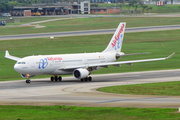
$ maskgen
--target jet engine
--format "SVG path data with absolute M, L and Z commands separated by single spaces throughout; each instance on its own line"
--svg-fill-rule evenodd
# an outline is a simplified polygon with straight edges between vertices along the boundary
M 23 74 L 21 74 L 22 79 L 23 78 L 28 78 L 36 76 L 35 75 Z
M 78 79 L 82 79 L 88 77 L 88 76 L 90 73 L 87 69 L 83 69 L 81 68 L 79 69 L 75 69 L 73 72 L 74 77 Z

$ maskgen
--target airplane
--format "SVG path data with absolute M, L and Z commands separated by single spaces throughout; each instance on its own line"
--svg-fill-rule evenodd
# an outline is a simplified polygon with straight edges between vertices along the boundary
M 63 77 L 57 75 L 72 75 L 77 79 L 81 80 L 82 81 L 90 81 L 93 79 L 90 75 L 92 71 L 98 70 L 102 68 L 108 68 L 110 64 L 111 65 L 119 67 L 122 65 L 120 64 L 125 64 L 132 65 L 132 63 L 143 62 L 152 61 L 165 60 L 173 56 L 176 53 L 174 53 L 169 56 L 164 58 L 146 59 L 140 60 L 122 61 L 114 62 L 118 59 L 124 56 L 143 54 L 145 53 L 125 54 L 121 51 L 123 40 L 125 30 L 126 22 L 120 23 L 115 32 L 107 47 L 104 51 L 100 52 L 92 53 L 88 53 L 68 54 L 46 55 L 37 55 L 29 56 L 22 58 L 11 56 L 7 50 L 6 50 L 5 54 L 5 58 L 6 58 L 17 61 L 15 65 L 14 66 L 15 71 L 16 71 L 21 74 L 22 78 L 26 78 L 26 83 L 30 83 L 31 82 L 30 77 L 34 77 L 36 75 L 41 75 L 46 74 L 51 75 L 53 76 L 49 79 L 52 81 L 61 81 Z

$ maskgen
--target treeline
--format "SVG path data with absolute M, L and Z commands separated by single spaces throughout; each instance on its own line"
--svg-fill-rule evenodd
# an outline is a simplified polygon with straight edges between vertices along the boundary
M 76 2 L 79 0 L 0 0 L 0 12 L 7 12 L 13 9 L 15 5 L 16 6 L 31 6 L 33 4 L 44 3 L 48 4 L 60 2 Z
M 72 2 L 70 3 L 75 2 L 82 1 L 84 0 L 0 0 L 0 3 L 10 3 L 16 6 L 23 6 L 35 4 L 40 3 L 48 3 L 46 4 L 50 3 L 65 2 Z
M 13 9 L 15 5 L 16 6 L 31 6 L 33 4 L 44 3 L 48 4 L 62 2 L 69 2 L 74 3 L 72 2 L 84 1 L 82 0 L 0 0 L 0 12 L 7 12 Z M 130 4 L 126 4 L 128 8 L 132 7 L 136 10 L 134 11 L 137 11 L 137 8 L 141 7 L 142 8 L 142 12 L 144 12 L 146 9 L 147 11 L 152 9 L 152 7 L 149 7 L 141 2 L 141 0 L 132 0 L 128 2 Z M 125 0 L 116 0 L 121 3 L 122 3 L 122 4 L 118 4 L 120 5 L 121 8 L 123 3 L 124 4 L 125 2 Z M 96 4 L 91 4 L 91 7 L 98 7 L 98 5 Z
M 145 10 L 148 11 L 148 10 L 152 10 L 152 7 L 150 7 L 146 5 L 140 0 L 132 0 L 128 2 L 129 4 L 128 5 L 129 9 L 131 7 L 133 7 L 136 12 L 137 10 L 137 8 L 142 8 L 142 10 L 143 14 Z

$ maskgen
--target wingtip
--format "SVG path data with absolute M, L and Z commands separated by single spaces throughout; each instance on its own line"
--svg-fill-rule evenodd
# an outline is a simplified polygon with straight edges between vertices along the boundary
M 9 53 L 7 49 L 5 52 L 5 56 L 9 56 Z
M 167 59 L 171 58 L 175 53 L 176 52 L 173 53 L 166 58 Z

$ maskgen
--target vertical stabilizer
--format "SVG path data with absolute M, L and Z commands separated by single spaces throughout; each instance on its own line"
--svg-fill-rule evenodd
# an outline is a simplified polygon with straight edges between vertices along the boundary
M 122 45 L 123 41 L 124 34 L 126 23 L 124 22 L 122 23 L 120 23 L 115 32 L 109 44 L 105 50 L 102 52 L 120 52 L 121 50 Z

